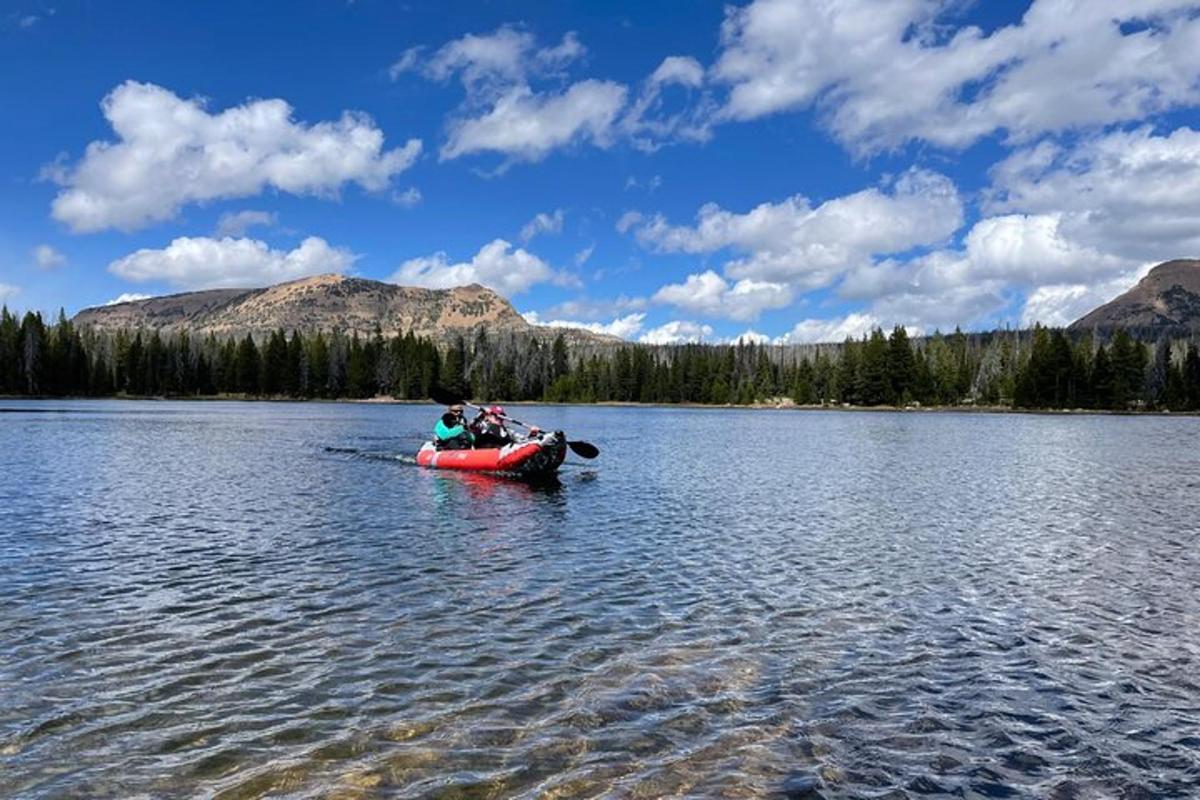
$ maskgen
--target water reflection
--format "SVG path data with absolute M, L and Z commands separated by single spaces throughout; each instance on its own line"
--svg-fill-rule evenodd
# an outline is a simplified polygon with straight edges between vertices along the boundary
M 605 449 L 599 462 L 567 464 L 556 484 L 539 487 L 481 475 L 421 470 L 410 463 L 432 413 L 426 408 L 249 404 L 64 403 L 51 415 L 37 404 L 10 403 L 0 430 L 0 594 L 0 794 L 27 797 L 155 796 L 440 797 L 748 796 L 1191 797 L 1199 791 L 1200 562 L 1196 542 L 1200 473 L 1200 434 L 1194 420 L 908 414 L 767 413 L 657 409 L 529 409 L 522 417 L 585 434 Z

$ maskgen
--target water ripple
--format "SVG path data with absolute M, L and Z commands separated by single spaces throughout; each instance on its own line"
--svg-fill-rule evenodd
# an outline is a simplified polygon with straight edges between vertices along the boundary
M 605 449 L 598 464 L 568 464 L 559 483 L 539 487 L 415 468 L 410 459 L 434 412 L 422 407 L 101 403 L 11 404 L 0 432 L 0 612 L 0 795 L 31 797 L 668 797 L 1191 797 L 1200 793 L 1200 559 L 1196 546 L 1200 497 L 1185 476 L 1200 472 L 1200 432 L 1192 419 L 752 412 L 650 409 L 531 408 L 523 416 L 582 433 Z

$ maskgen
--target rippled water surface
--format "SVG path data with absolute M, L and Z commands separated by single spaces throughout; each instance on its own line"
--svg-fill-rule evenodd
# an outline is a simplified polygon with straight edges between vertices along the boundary
M 555 487 L 422 470 L 409 462 L 436 409 L 414 406 L 2 401 L 0 417 L 0 795 L 26 797 L 777 797 L 1200 797 L 1200 420 L 1160 418 L 521 407 L 519 416 L 597 443 L 604 453 L 593 463 L 571 457 Z

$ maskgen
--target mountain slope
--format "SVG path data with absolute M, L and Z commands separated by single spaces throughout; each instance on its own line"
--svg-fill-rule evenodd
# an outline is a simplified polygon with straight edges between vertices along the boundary
M 1180 327 L 1200 328 L 1200 260 L 1173 260 L 1154 267 L 1135 287 L 1113 300 L 1097 308 L 1071 325 L 1071 329 L 1110 328 L 1114 327 L 1135 328 Z
M 242 336 L 249 334 L 260 337 L 278 329 L 308 333 L 335 331 L 369 337 L 378 328 L 385 337 L 411 333 L 447 342 L 459 335 L 469 337 L 482 327 L 489 335 L 505 333 L 551 339 L 561 331 L 573 343 L 609 343 L 617 340 L 577 329 L 551 329 L 530 325 L 503 296 L 477 284 L 443 290 L 404 287 L 382 282 L 339 275 L 321 275 L 258 289 L 220 289 L 171 295 L 81 310 L 73 319 L 77 325 L 103 331 L 143 328 L 169 333 L 183 330 L 193 335 Z

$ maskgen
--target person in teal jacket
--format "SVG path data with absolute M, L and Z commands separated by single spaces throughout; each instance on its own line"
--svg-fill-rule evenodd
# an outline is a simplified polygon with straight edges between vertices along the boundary
M 435 437 L 435 446 L 440 450 L 449 450 L 472 449 L 474 442 L 474 436 L 465 424 L 462 405 L 453 405 L 437 422 L 434 429 Z

